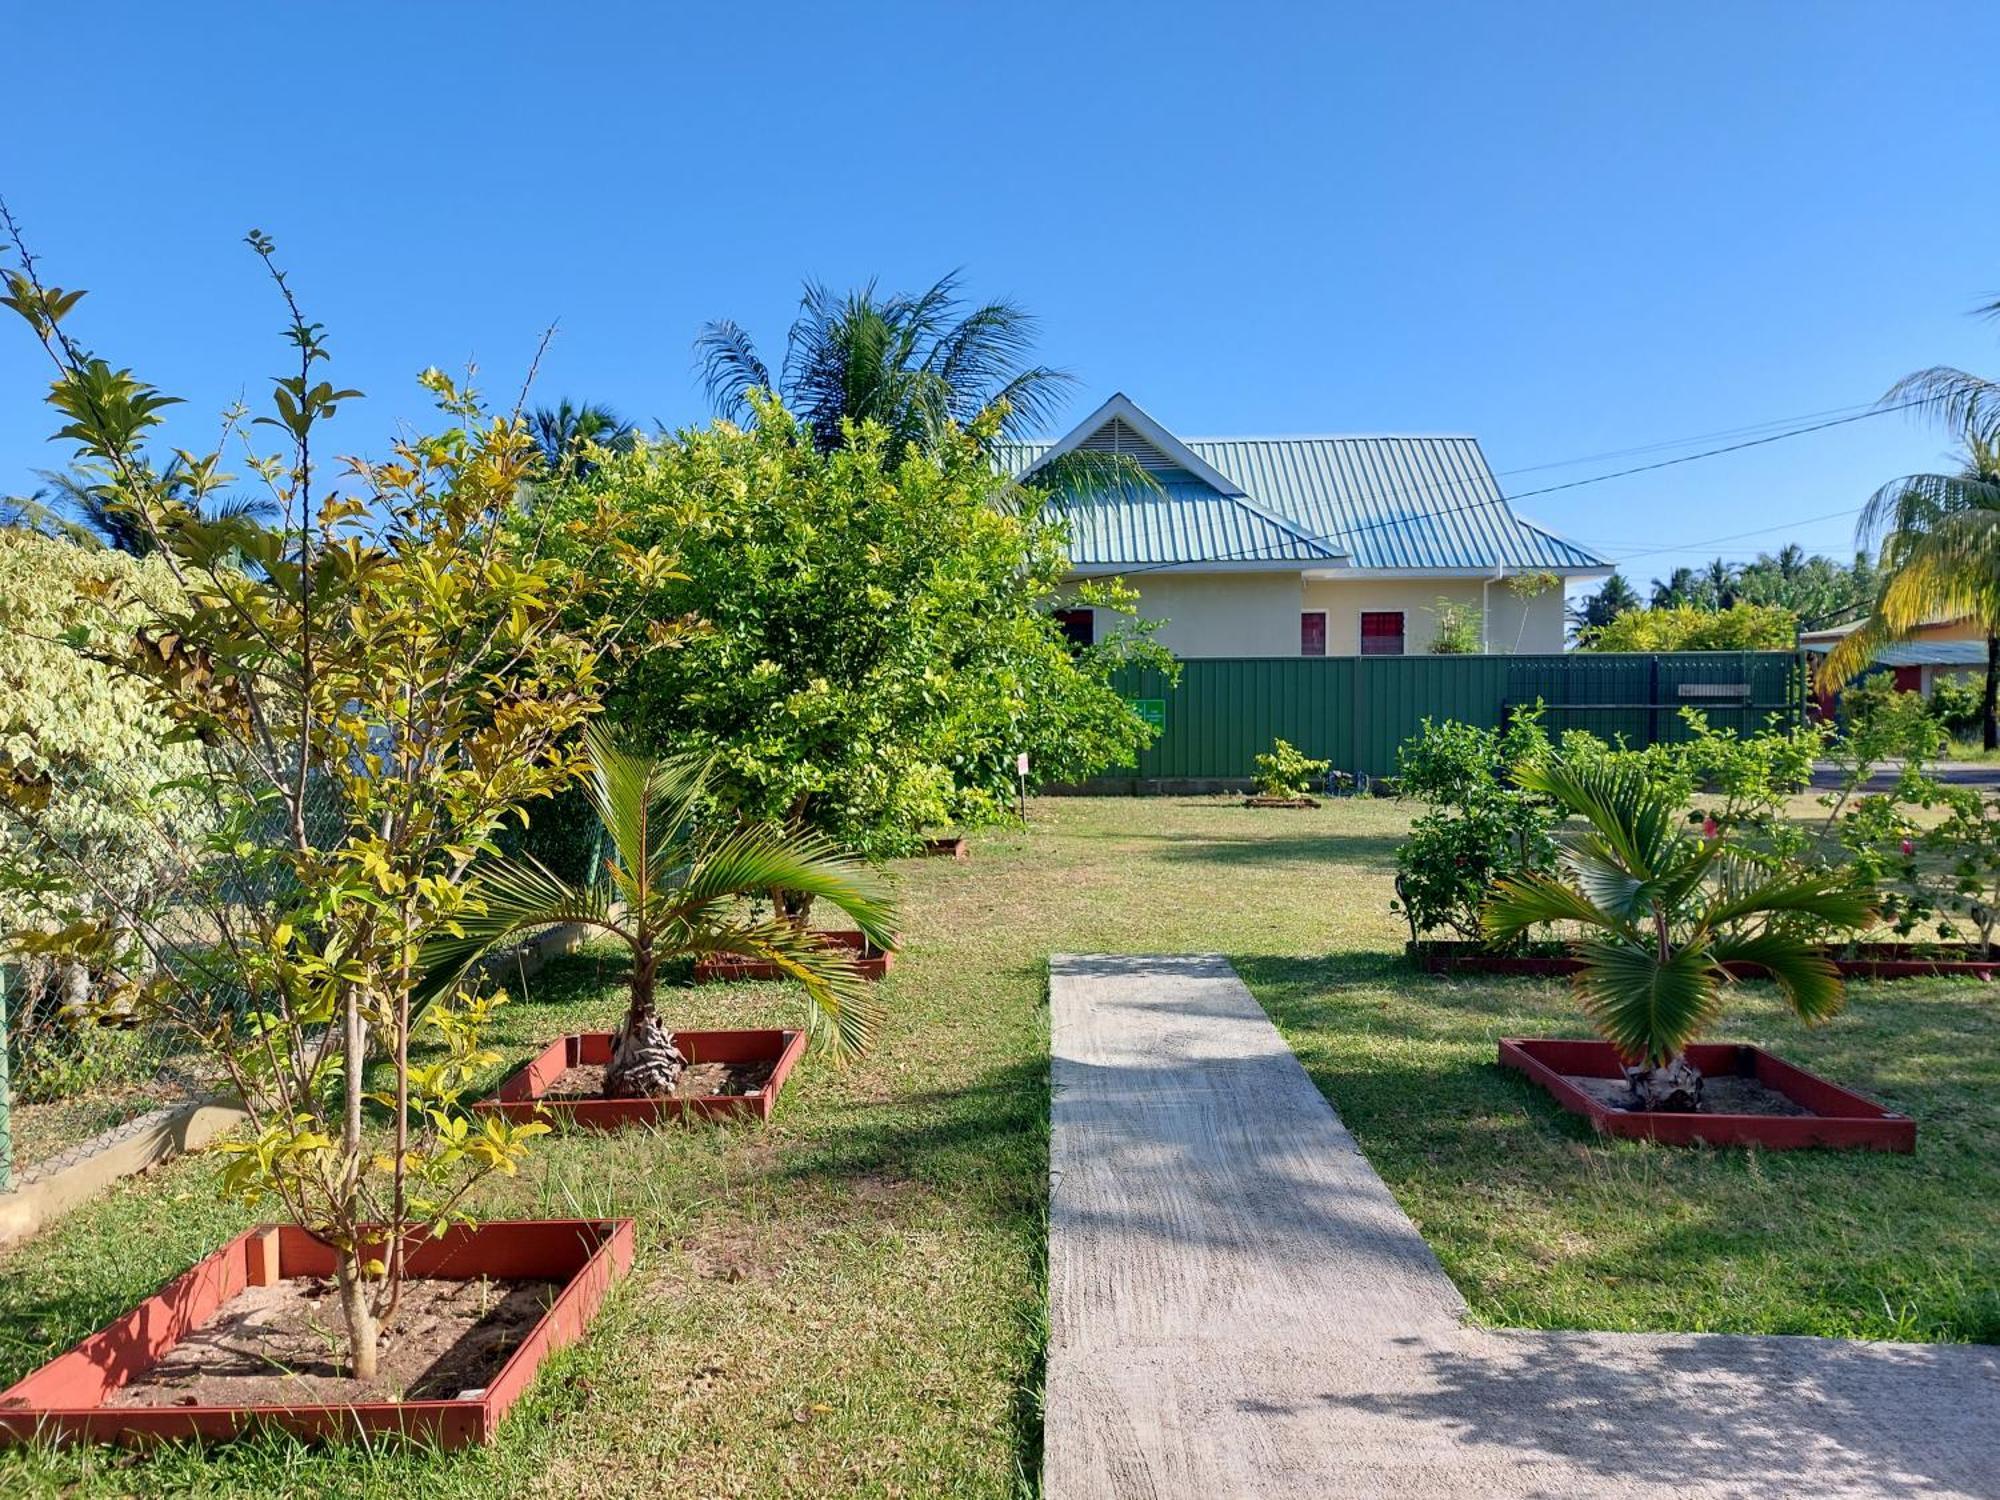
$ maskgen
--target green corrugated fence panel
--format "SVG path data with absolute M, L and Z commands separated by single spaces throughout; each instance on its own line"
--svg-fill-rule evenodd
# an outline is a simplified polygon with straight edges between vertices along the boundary
M 1774 713 L 1785 723 L 1797 722 L 1804 682 L 1796 655 L 1779 652 L 1718 652 L 1651 655 L 1447 656 L 1293 658 L 1196 658 L 1183 661 L 1179 684 L 1169 690 L 1163 673 L 1133 669 L 1121 674 L 1118 687 L 1129 698 L 1163 701 L 1165 730 L 1141 756 L 1135 774 L 1144 779 L 1237 779 L 1251 775 L 1253 758 L 1279 737 L 1341 769 L 1373 776 L 1394 774 L 1397 750 L 1428 718 L 1496 726 L 1507 710 L 1541 701 L 1552 733 L 1578 728 L 1635 746 L 1687 737 L 1680 708 L 1699 707 L 1714 725 L 1746 731 L 1762 728 Z

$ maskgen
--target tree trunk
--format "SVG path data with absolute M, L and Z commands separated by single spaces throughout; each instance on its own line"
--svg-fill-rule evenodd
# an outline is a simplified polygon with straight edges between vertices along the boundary
M 815 897 L 809 894 L 779 889 L 772 892 L 772 899 L 777 913 L 796 927 L 802 929 L 807 928 Z
M 1985 750 L 2000 748 L 2000 720 L 1996 720 L 1996 698 L 2000 696 L 2000 635 L 1989 634 L 1987 638 L 1987 663 L 1982 710 L 1982 740 Z
M 1670 1112 L 1697 1112 L 1702 1108 L 1703 1078 L 1682 1053 L 1677 1053 L 1662 1066 L 1639 1065 L 1625 1067 L 1624 1073 L 1633 1098 L 1632 1108 L 1645 1111 Z
M 676 1046 L 672 1034 L 660 1023 L 655 1008 L 657 960 L 649 940 L 635 944 L 628 1013 L 622 1028 L 613 1040 L 612 1055 L 604 1075 L 604 1093 L 607 1098 L 663 1097 L 671 1094 L 685 1066 L 685 1059 Z
M 377 1375 L 379 1344 L 379 1326 L 372 1309 L 359 1255 L 351 1251 L 340 1251 L 337 1258 L 336 1279 L 342 1313 L 348 1327 L 350 1374 L 357 1381 L 373 1381 Z

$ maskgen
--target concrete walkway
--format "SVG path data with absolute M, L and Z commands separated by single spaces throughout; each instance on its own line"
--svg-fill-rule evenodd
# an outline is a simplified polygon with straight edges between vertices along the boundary
M 1233 1497 L 1480 1497 L 2000 1497 L 2000 1360 L 1991 1346 L 1875 1345 L 1799 1338 L 1493 1333 L 1464 1326 L 1462 1298 L 1245 986 L 1221 957 L 1055 957 L 1050 961 L 1054 1082 L 1045 1481 L 1048 1500 L 1229 1500 Z

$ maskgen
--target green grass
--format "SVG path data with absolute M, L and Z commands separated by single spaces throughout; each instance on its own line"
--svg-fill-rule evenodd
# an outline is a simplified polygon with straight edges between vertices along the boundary
M 1047 1114 L 1045 956 L 1052 951 L 1223 951 L 1234 960 L 1485 1321 L 1512 1326 L 1815 1333 L 1882 1338 L 2000 1340 L 2000 1017 L 1992 989 L 1940 981 L 1859 986 L 1845 1015 L 1814 1031 L 1787 1019 L 1760 988 L 1747 988 L 1723 1028 L 1884 1100 L 1921 1122 L 1916 1156 L 1711 1152 L 1604 1143 L 1493 1059 L 1498 1035 L 1583 1033 L 1559 982 L 1420 979 L 1401 964 L 1402 923 L 1385 906 L 1406 810 L 1366 799 L 1305 812 L 1245 810 L 1228 799 L 1043 800 L 1029 830 L 979 837 L 972 862 L 900 865 L 908 947 L 886 986 L 896 1017 L 876 1055 L 842 1071 L 809 1057 L 771 1125 L 566 1137 L 544 1142 L 525 1178 L 487 1193 L 488 1212 L 630 1214 L 639 1219 L 640 1259 L 583 1344 L 561 1357 L 487 1451 L 457 1455 L 258 1444 L 147 1456 L 36 1453 L 0 1457 L 0 1493 L 126 1493 L 1008 1496 L 1037 1468 Z M 208 1162 L 176 1163 L 90 1204 L 0 1262 L 0 1383 L 18 1377 L 212 1248 L 247 1216 L 214 1200 Z M 588 955 L 554 966 L 507 1016 L 500 1045 L 518 1059 L 551 1034 L 616 1013 L 610 962 Z M 684 1024 L 751 1024 L 794 1017 L 796 1001 L 775 985 L 677 992 L 671 1013 Z

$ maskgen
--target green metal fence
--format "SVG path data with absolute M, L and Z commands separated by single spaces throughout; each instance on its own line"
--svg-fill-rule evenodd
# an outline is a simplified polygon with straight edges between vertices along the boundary
M 1108 771 L 1105 779 L 1210 780 L 1247 778 L 1254 758 L 1279 737 L 1343 770 L 1375 778 L 1395 773 L 1397 748 L 1429 718 L 1498 726 L 1511 711 L 1540 701 L 1551 733 L 1579 728 L 1636 746 L 1687 737 L 1680 710 L 1698 707 L 1717 728 L 1760 729 L 1775 715 L 1789 725 L 1803 712 L 1805 680 L 1799 657 L 1787 652 L 1703 652 L 1649 655 L 1580 653 L 1540 656 L 1456 656 L 1187 659 L 1176 687 L 1152 669 L 1128 669 L 1119 677 L 1119 689 L 1162 728 L 1135 768 Z

